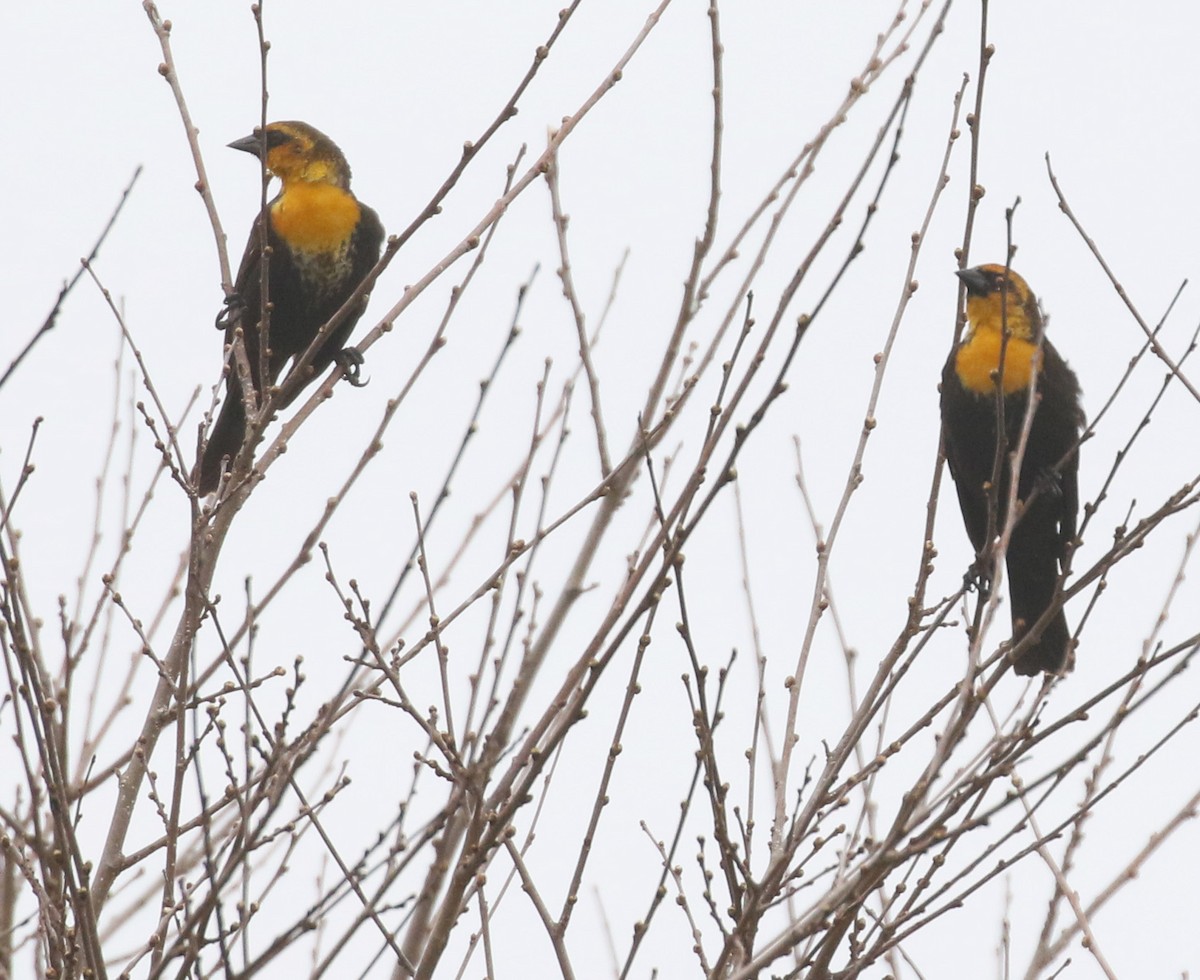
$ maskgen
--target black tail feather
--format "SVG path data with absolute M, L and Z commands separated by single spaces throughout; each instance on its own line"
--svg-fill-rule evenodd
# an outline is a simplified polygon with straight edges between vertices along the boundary
M 1064 613 L 1060 608 L 1025 653 L 1014 663 L 1014 673 L 1023 676 L 1033 676 L 1040 672 L 1059 674 L 1066 665 L 1071 637 Z M 1014 619 L 1013 642 L 1018 643 L 1028 632 L 1025 620 L 1017 617 L 1014 604 Z M 1030 622 L 1037 621 L 1035 616 Z
M 198 491 L 202 496 L 213 492 L 217 489 L 223 461 L 234 456 L 241 447 L 245 437 L 246 422 L 243 401 L 232 392 L 227 392 L 217 419 L 212 429 L 201 461 L 198 482 Z

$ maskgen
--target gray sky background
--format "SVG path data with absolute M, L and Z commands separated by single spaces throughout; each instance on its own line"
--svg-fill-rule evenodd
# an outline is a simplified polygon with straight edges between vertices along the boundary
M 1109 394 L 1144 337 L 1057 204 L 1045 171 L 1048 152 L 1068 199 L 1144 318 L 1157 323 L 1180 284 L 1200 270 L 1196 165 L 1200 150 L 1195 54 L 1200 8 L 1185 2 L 1058 4 L 992 3 L 980 177 L 985 189 L 970 262 L 1004 261 L 1004 209 L 1018 197 L 1015 262 L 1049 312 L 1051 337 L 1079 375 L 1090 416 Z M 107 218 L 136 165 L 145 169 L 95 268 L 120 303 L 159 393 L 175 415 L 199 385 L 205 406 L 219 374 L 221 335 L 211 327 L 222 297 L 214 245 L 176 107 L 158 72 L 159 46 L 139 3 L 9 4 L 0 41 L 0 175 L 8 191 L 0 263 L 10 284 L 0 367 L 27 341 Z M 304 119 L 331 135 L 352 162 L 355 190 L 395 233 L 407 225 L 502 105 L 553 26 L 559 2 L 266 3 L 271 119 Z M 796 436 L 820 518 L 827 525 L 842 491 L 882 345 L 904 286 L 911 237 L 929 205 L 962 73 L 977 77 L 979 4 L 959 1 L 920 76 L 889 190 L 858 259 L 803 343 L 785 394 L 738 464 L 761 637 L 773 697 L 792 668 L 813 585 L 812 533 L 794 485 Z M 594 325 L 626 248 L 630 256 L 596 356 L 613 447 L 626 447 L 676 309 L 707 196 L 711 90 L 706 3 L 675 0 L 617 86 L 568 141 L 559 162 L 578 292 Z M 550 356 L 553 397 L 575 367 L 574 327 L 559 288 L 548 192 L 538 182 L 515 203 L 438 353 L 385 438 L 385 450 L 326 533 L 339 574 L 381 597 L 412 542 L 411 490 L 430 505 L 511 318 L 517 289 L 539 263 L 517 342 L 429 552 L 434 563 L 447 561 L 462 529 L 515 469 L 528 442 L 537 383 Z M 956 246 L 963 235 L 969 146 L 964 125 L 943 199 L 918 262 L 918 289 L 900 330 L 866 460 L 830 575 L 847 637 L 869 669 L 901 627 L 917 563 L 938 434 L 936 385 L 954 328 Z M 34 416 L 43 416 L 32 479 L 18 513 L 26 569 L 53 633 L 55 595 L 74 595 L 94 526 L 95 481 L 108 453 L 119 333 L 96 288 L 85 278 L 70 297 L 54 330 L 0 393 L 0 482 L 14 487 Z M 894 2 L 725 4 L 725 148 L 719 251 L 836 106 L 894 13 Z M 216 587 L 239 609 L 247 575 L 259 594 L 285 568 L 421 356 L 464 265 L 437 282 L 367 356 L 368 389 L 339 388 L 269 473 L 230 539 Z M 359 335 L 466 232 L 497 196 L 522 142 L 533 160 L 552 128 L 606 76 L 653 7 L 642 0 L 585 2 L 525 99 L 435 219 L 411 241 L 378 283 Z M 655 641 L 644 703 L 624 741 L 663 747 L 620 768 L 594 879 L 620 946 L 649 898 L 659 862 L 637 821 L 668 837 L 690 771 L 692 738 L 671 612 Z M 247 4 L 166 3 L 175 56 L 236 267 L 260 193 L 254 161 L 224 148 L 259 120 L 258 48 Z M 1177 976 L 1200 967 L 1193 880 L 1200 839 L 1188 825 L 1094 925 L 1120 976 Z M 1115 574 L 1082 636 L 1072 703 L 1127 670 L 1156 619 L 1197 517 L 1187 513 Z M 729 698 L 742 729 L 726 732 L 732 758 L 747 740 L 755 685 L 731 494 L 688 552 L 689 595 L 711 664 L 742 653 Z M 1103 885 L 1195 787 L 1196 734 L 1188 730 L 1098 811 L 1075 883 L 1085 898 Z M 824 221 L 912 67 L 910 52 L 832 138 L 755 287 L 761 323 Z M 1075 564 L 1096 559 L 1131 506 L 1140 515 L 1196 473 L 1198 405 L 1175 385 L 1119 474 Z M 304 653 L 313 704 L 341 677 L 352 642 L 317 558 L 267 615 L 259 658 L 284 664 Z M 352 840 L 356 815 L 395 797 L 409 777 L 411 749 L 385 711 L 364 711 L 338 750 L 356 781 L 333 818 Z M 1005 887 L 1000 881 L 909 951 L 927 978 L 992 975 Z M 625 675 L 615 673 L 560 768 L 534 861 L 552 869 L 556 845 L 577 847 L 571 796 L 591 791 Z M 138 617 L 151 620 L 186 539 L 187 507 L 177 487 L 161 483 L 121 590 Z M 1148 357 L 1081 458 L 1081 496 L 1091 501 L 1165 373 Z M 835 638 L 826 621 L 807 682 L 804 761 L 845 713 L 847 683 Z M 572 439 L 549 509 L 556 514 L 599 479 L 582 385 L 572 407 Z M 938 521 L 934 597 L 954 591 L 971 556 L 946 477 Z M 1011 876 L 1016 951 L 1030 945 L 1051 887 L 1045 867 L 1029 862 Z M 1182 681 L 1129 730 L 1129 762 L 1196 702 L 1195 679 Z M 811 308 L 851 242 L 867 199 L 861 195 L 784 322 Z M 918 668 L 938 692 L 962 672 L 966 640 L 956 628 L 932 642 Z M 626 554 L 610 548 L 592 566 L 599 587 L 573 613 L 582 636 L 607 607 Z M 669 978 L 696 971 L 677 916 L 642 963 Z M 456 573 L 451 595 L 463 594 L 499 559 L 505 516 Z M 1187 288 L 1161 336 L 1178 357 L 1200 318 L 1200 297 Z M 608 962 L 592 893 L 576 955 L 600 976 Z M 101 569 L 111 561 L 120 531 L 119 481 L 113 475 L 101 520 Z M 1165 636 L 1183 638 L 1200 626 L 1194 579 L 1184 582 Z M 527 953 L 532 977 L 551 956 L 519 923 L 499 942 Z M 139 498 L 157 463 L 141 426 L 131 479 Z M 487 612 L 481 604 L 449 639 L 473 657 Z M 701 340 L 727 309 L 736 275 L 714 289 Z M 693 453 L 715 392 L 711 382 L 682 438 Z M 130 423 L 126 377 L 114 468 L 126 466 Z M 541 569 L 549 582 L 571 555 L 565 545 Z M 643 480 L 626 542 L 646 520 Z M 1070 977 L 1098 975 L 1079 948 Z M 1087 603 L 1083 596 L 1066 607 L 1073 626 Z M 567 630 L 561 662 L 578 655 Z M 195 441 L 196 409 L 181 436 Z M 100 594 L 94 568 L 84 594 Z

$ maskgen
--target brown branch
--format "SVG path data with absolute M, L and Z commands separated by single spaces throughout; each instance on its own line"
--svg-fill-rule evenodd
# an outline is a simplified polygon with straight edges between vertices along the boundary
M 43 322 L 25 346 L 13 360 L 0 378 L 1 389 L 40 339 L 57 325 L 58 316 L 67 297 L 82 276 L 88 265 L 96 259 L 100 249 L 114 225 L 143 169 L 140 164 L 134 172 L 103 229 L 87 256 L 71 278 L 61 288 L 52 308 Z

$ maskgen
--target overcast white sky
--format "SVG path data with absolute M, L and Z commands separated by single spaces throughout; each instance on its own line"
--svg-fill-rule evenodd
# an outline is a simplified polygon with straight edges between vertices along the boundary
M 1043 159 L 1048 152 L 1067 196 L 1145 319 L 1156 322 L 1183 281 L 1198 274 L 1200 118 L 1195 67 L 1200 8 L 1188 2 L 1062 4 L 993 2 L 980 178 L 986 189 L 970 260 L 1004 261 L 1004 209 L 1018 197 L 1015 264 L 1044 302 L 1053 340 L 1077 372 L 1093 415 L 1142 343 L 1142 334 L 1055 201 Z M 24 345 L 102 226 L 136 166 L 145 169 L 95 268 L 123 308 L 161 397 L 176 414 L 199 385 L 206 401 L 219 373 L 221 337 L 211 326 L 222 297 L 213 241 L 176 107 L 158 72 L 160 49 L 139 2 L 9 3 L 0 34 L 0 179 L 7 191 L 0 259 L 9 287 L 0 368 Z M 501 106 L 552 28 L 560 2 L 321 3 L 266 3 L 272 119 L 305 119 L 337 140 L 354 167 L 354 189 L 393 232 L 404 229 Z M 559 163 L 579 294 L 594 325 L 626 248 L 629 260 L 596 357 L 613 445 L 625 447 L 672 321 L 707 197 L 711 90 L 706 2 L 675 0 L 617 86 L 570 138 Z M 882 345 L 903 287 L 910 240 L 929 203 L 962 73 L 977 76 L 979 4 L 961 0 L 919 76 L 896 170 L 863 252 L 803 343 L 785 395 L 738 464 L 763 642 L 776 685 L 791 669 L 813 579 L 811 533 L 795 489 L 793 435 L 802 441 L 809 487 L 826 524 L 841 493 Z M 505 337 L 517 289 L 539 263 L 520 338 L 430 552 L 444 562 L 460 531 L 516 467 L 532 423 L 535 386 L 550 356 L 553 391 L 574 368 L 575 332 L 554 273 L 557 261 L 545 186 L 537 182 L 513 207 L 440 352 L 388 433 L 383 454 L 326 534 L 341 572 L 381 597 L 411 543 L 410 490 L 430 505 L 484 377 Z M 831 576 L 850 643 L 872 664 L 899 629 L 917 562 L 937 439 L 937 380 L 954 328 L 954 249 L 962 236 L 969 145 L 963 136 L 917 269 L 918 289 L 900 331 L 869 451 Z M 85 556 L 110 432 L 118 332 L 94 285 L 84 280 L 22 369 L 0 392 L 0 482 L 11 493 L 35 416 L 44 418 L 34 458 L 37 469 L 19 513 L 26 568 L 52 632 L 55 595 L 73 595 Z M 894 13 L 894 1 L 724 4 L 726 146 L 719 251 L 836 106 Z M 460 270 L 433 287 L 367 356 L 368 389 L 340 389 L 273 468 L 232 534 L 217 585 L 233 605 L 249 574 L 260 592 L 278 575 L 368 442 L 381 412 L 418 363 Z M 644 0 L 586 0 L 511 122 L 503 128 L 436 219 L 414 238 L 380 280 L 360 333 L 464 234 L 500 193 L 506 165 L 527 142 L 531 158 L 613 66 L 653 7 Z M 161 3 L 235 265 L 259 197 L 254 161 L 223 146 L 251 131 L 259 116 L 258 50 L 248 3 Z M 595 870 L 619 942 L 646 901 L 658 860 L 636 826 L 640 818 L 667 837 L 690 764 L 690 724 L 677 679 L 685 664 L 665 629 L 646 683 L 663 709 L 637 716 L 626 742 L 677 744 L 681 777 L 672 783 L 640 757 L 622 771 L 605 846 L 627 859 Z M 1200 969 L 1193 873 L 1200 860 L 1198 829 L 1185 826 L 1131 893 L 1095 922 L 1106 954 L 1122 976 L 1176 976 Z M 1157 544 L 1121 566 L 1080 647 L 1072 704 L 1128 668 L 1154 621 L 1196 517 L 1185 513 Z M 830 143 L 755 288 L 764 319 L 883 120 L 913 62 L 911 53 L 887 74 Z M 1195 786 L 1196 733 L 1186 732 L 1097 816 L 1078 888 L 1100 887 Z M 1197 472 L 1197 404 L 1177 391 L 1169 396 L 1112 487 L 1082 552 L 1094 561 L 1132 503 L 1139 515 Z M 731 496 L 689 551 L 690 586 L 713 664 L 740 648 L 746 672 L 731 697 L 753 698 L 749 628 L 741 595 Z M 263 625 L 275 645 L 256 654 L 285 664 L 302 652 L 315 687 L 340 680 L 347 636 L 315 562 Z M 1004 886 L 997 884 L 913 953 L 926 978 L 991 974 Z M 178 488 L 162 483 L 122 590 L 139 617 L 149 620 L 186 539 L 187 509 Z M 1164 374 L 1147 363 L 1082 456 L 1081 495 L 1090 501 Z M 953 592 L 971 555 L 947 484 L 938 525 L 935 595 Z M 579 396 L 555 513 L 598 479 L 584 398 Z M 811 677 L 813 719 L 844 711 L 846 681 L 829 628 Z M 863 215 L 860 196 L 787 320 L 815 304 Z M 1015 949 L 1027 946 L 1050 887 L 1043 867 L 1013 876 L 1028 919 L 1017 909 Z M 607 583 L 576 610 L 582 632 L 604 611 L 625 555 L 616 545 L 598 557 L 592 577 Z M 922 657 L 931 683 L 946 684 L 961 670 L 964 638 L 949 630 Z M 1196 286 L 1186 289 L 1162 337 L 1178 355 L 1200 318 Z M 1181 639 L 1200 627 L 1194 580 L 1185 582 L 1167 636 Z M 1139 733 L 1141 750 L 1196 699 L 1193 679 Z M 103 549 L 111 556 L 122 524 L 115 478 L 102 521 Z M 388 729 L 350 733 L 345 754 L 374 741 L 407 760 L 413 745 L 390 746 Z M 157 465 L 142 428 L 132 476 L 139 496 Z M 711 335 L 733 292 L 718 284 L 701 338 Z M 695 971 L 660 952 L 642 963 L 669 978 Z M 465 591 L 497 554 L 472 556 L 457 581 Z M 394 796 L 357 772 L 359 805 Z M 129 409 L 122 405 L 123 434 L 112 464 L 126 465 Z M 483 610 L 463 624 L 465 650 L 481 627 Z M 1097 975 L 1078 948 L 1070 977 Z M 604 965 L 599 925 L 588 925 L 599 967 Z M 817 720 L 803 758 L 820 750 Z M 578 654 L 567 631 L 563 663 Z M 1087 602 L 1067 606 L 1074 625 Z

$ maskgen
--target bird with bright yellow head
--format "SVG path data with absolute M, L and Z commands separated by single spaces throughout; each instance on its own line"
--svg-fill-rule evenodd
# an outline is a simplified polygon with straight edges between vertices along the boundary
M 1015 520 L 1005 557 L 1016 655 L 1014 669 L 1017 674 L 1061 673 L 1067 663 L 1071 637 L 1061 605 L 1059 578 L 1068 545 L 1075 538 L 1078 507 L 1078 445 L 1084 421 L 1077 378 L 1044 334 L 1045 323 L 1038 301 L 1024 279 L 1003 265 L 989 264 L 957 272 L 966 289 L 967 326 L 964 338 L 949 356 L 942 373 L 941 412 L 946 455 L 967 531 L 979 558 L 1007 526 L 1013 455 L 1018 449 L 1031 396 L 1034 400 L 1032 423 L 1020 463 Z M 998 436 L 1001 441 L 999 467 L 996 472 Z
M 217 323 L 224 328 L 227 352 L 240 328 L 258 404 L 290 359 L 300 359 L 321 334 L 322 329 L 354 293 L 379 259 L 384 233 L 377 215 L 350 192 L 351 169 L 338 146 L 320 131 L 302 121 L 276 122 L 228 145 L 261 158 L 266 170 L 281 181 L 281 189 L 252 227 L 233 290 Z M 246 439 L 245 399 L 235 363 L 226 362 L 226 395 L 220 412 L 207 440 L 196 481 L 200 494 L 212 493 Z M 365 296 L 345 318 L 322 338 L 308 365 L 305 385 L 343 354 L 351 367 L 362 355 L 345 350 L 346 340 L 367 306 Z M 269 304 L 265 358 L 261 353 L 264 246 L 268 247 L 266 300 Z

